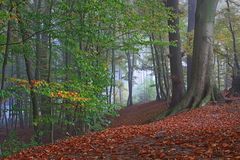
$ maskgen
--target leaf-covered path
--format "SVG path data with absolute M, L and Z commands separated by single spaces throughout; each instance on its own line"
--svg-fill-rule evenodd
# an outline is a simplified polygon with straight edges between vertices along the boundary
M 34 159 L 81 159 L 85 160 L 97 159 L 122 160 L 127 159 L 131 160 L 170 159 L 217 159 L 221 158 L 230 159 L 240 159 L 240 104 L 226 104 L 224 105 L 211 105 L 174 116 L 169 117 L 161 121 L 145 125 L 125 126 L 117 128 L 110 128 L 104 131 L 90 134 L 80 137 L 73 137 L 55 144 L 51 145 L 36 147 L 25 150 L 5 160 L 15 159 L 21 160 Z

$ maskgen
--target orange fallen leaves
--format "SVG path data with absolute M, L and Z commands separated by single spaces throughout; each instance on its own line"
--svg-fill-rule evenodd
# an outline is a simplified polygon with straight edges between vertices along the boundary
M 124 126 L 116 128 L 107 129 L 101 132 L 91 133 L 87 135 L 78 137 L 74 137 L 64 140 L 53 145 L 49 145 L 30 148 L 19 153 L 11 157 L 6 158 L 6 160 L 11 160 L 44 159 L 78 159 L 82 160 L 101 159 L 137 159 L 141 160 L 154 159 L 224 159 L 240 159 L 240 104 L 226 104 L 222 106 L 216 105 L 211 105 L 184 113 L 169 117 L 164 120 L 145 125 L 136 126 Z

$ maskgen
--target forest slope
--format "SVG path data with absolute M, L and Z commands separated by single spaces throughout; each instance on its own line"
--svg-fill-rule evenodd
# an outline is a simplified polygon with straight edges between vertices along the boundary
M 111 122 L 111 127 L 118 127 L 124 125 L 136 125 L 145 124 L 151 122 L 154 118 L 155 117 L 162 113 L 163 111 L 167 109 L 167 103 L 164 101 L 153 101 L 151 102 L 146 103 L 142 104 L 138 104 L 124 108 L 119 111 L 119 116 L 113 119 L 112 124 Z
M 186 159 L 216 159 L 224 157 L 231 159 L 240 159 L 240 104 L 231 103 L 233 104 L 215 105 L 209 105 L 198 109 L 172 116 L 160 121 L 145 125 L 140 125 L 124 126 L 116 128 L 110 128 L 103 131 L 89 134 L 85 136 L 77 137 L 73 137 L 62 141 L 52 145 L 42 146 L 31 148 L 23 151 L 13 156 L 5 159 L 10 160 L 16 159 L 20 160 L 35 159 L 99 159 L 136 159 L 140 160 L 169 158 Z

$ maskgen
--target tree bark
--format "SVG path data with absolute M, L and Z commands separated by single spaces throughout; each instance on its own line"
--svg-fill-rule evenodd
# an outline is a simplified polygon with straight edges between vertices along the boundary
M 166 57 L 165 55 L 164 57 L 164 49 L 162 46 L 160 49 L 161 63 L 163 75 L 163 80 L 166 93 L 166 97 L 168 102 L 170 99 L 170 89 L 169 85 L 170 87 L 169 78 L 169 70 L 168 65 L 169 67 L 168 62 L 168 61 Z
M 229 30 L 230 31 L 232 38 L 232 43 L 234 59 L 234 64 L 232 80 L 232 87 L 231 89 L 234 94 L 236 94 L 234 93 L 240 94 L 240 69 L 239 60 L 237 54 L 237 49 L 236 36 L 235 31 L 233 27 L 232 20 L 230 16 L 231 11 L 230 8 L 229 0 L 226 0 L 228 16 L 227 15 Z
M 169 41 L 172 42 L 176 43 L 176 46 L 171 45 L 169 46 L 170 60 L 171 73 L 172 85 L 172 93 L 171 106 L 175 106 L 178 102 L 179 103 L 184 94 L 184 81 L 182 65 L 181 45 L 180 41 L 179 24 L 179 19 L 180 18 L 176 17 L 179 11 L 178 4 L 178 0 L 167 0 L 167 7 L 171 8 L 172 10 L 176 15 L 175 15 L 169 20 L 168 21 L 168 25 L 174 28 L 175 30 L 175 32 L 169 32 Z
M 24 57 L 28 82 L 29 83 L 31 88 L 30 92 L 30 96 L 32 105 L 32 115 L 33 121 L 34 137 L 35 141 L 40 142 L 39 127 L 39 125 L 37 121 L 39 118 L 38 110 L 37 97 L 36 92 L 35 94 L 33 90 L 34 84 L 33 86 L 32 80 L 34 80 L 34 79 L 31 60 L 29 58 L 25 53 L 24 56 Z M 25 44 L 25 40 L 27 35 L 27 32 L 25 28 L 21 17 L 22 17 L 18 11 L 17 9 L 18 18 L 18 22 L 22 36 L 22 41 L 23 45 Z M 24 54 L 24 51 L 23 52 Z
M 151 44 L 150 48 L 151 46 L 152 61 L 153 65 L 153 69 L 155 80 L 156 97 L 156 100 L 160 100 L 161 98 L 159 88 L 159 79 L 160 77 L 158 75 L 158 71 L 156 63 L 157 60 L 155 55 L 154 54 L 153 44 Z M 151 36 L 149 36 L 151 41 L 152 41 L 152 40 Z
M 11 42 L 11 32 L 12 34 L 11 28 L 11 24 L 12 26 L 11 20 L 8 20 L 7 27 L 6 40 L 6 44 L 3 57 L 2 71 L 1 84 L 0 89 L 3 90 L 4 90 L 5 86 L 3 85 L 5 85 L 6 69 L 7 66 L 10 46 L 9 45 Z M 8 125 L 6 119 L 6 113 L 4 112 L 5 119 L 6 123 L 6 130 L 8 136 Z M 0 110 L 1 110 L 3 102 L 3 97 L 0 97 Z M 11 6 L 9 12 L 10 13 L 11 13 L 13 8 L 12 3 L 12 1 L 10 1 Z M 4 109 L 5 111 L 5 107 L 4 105 Z
M 166 115 L 173 114 L 186 109 L 193 108 L 204 105 L 211 100 L 212 96 L 212 90 L 211 77 L 213 49 L 213 41 L 214 23 L 216 8 L 219 0 L 198 0 L 197 2 L 196 17 L 194 37 L 193 56 L 193 65 L 192 84 L 190 88 L 185 96 L 178 105 L 177 105 L 172 109 L 168 111 Z
M 18 97 L 16 100 L 16 105 L 18 109 L 19 107 L 19 122 L 20 128 L 24 128 L 24 123 L 23 114 L 23 110 L 22 101 L 24 100 L 20 100 Z M 21 79 L 21 69 L 20 69 L 21 67 L 20 54 L 17 54 L 16 57 L 16 77 L 17 79 Z M 21 92 L 18 93 L 22 96 L 23 96 Z
M 220 65 L 220 59 L 218 55 L 216 56 L 217 60 L 217 78 L 218 86 L 218 90 L 221 91 L 221 82 L 220 71 L 220 67 L 221 63 Z
M 193 32 L 195 24 L 195 20 L 196 4 L 197 0 L 188 0 L 188 27 L 187 31 L 190 33 L 191 32 Z M 192 64 L 192 53 L 188 53 L 187 56 L 187 88 L 189 89 L 191 85 L 191 80 Z M 188 42 L 190 43 L 190 41 Z M 190 45 L 192 44 L 188 44 Z
M 127 55 L 128 69 L 128 88 L 129 96 L 128 94 L 127 106 L 129 106 L 133 105 L 132 91 L 133 87 L 133 68 L 134 60 L 134 56 L 133 54 L 131 59 L 131 55 L 128 50 L 126 54 Z

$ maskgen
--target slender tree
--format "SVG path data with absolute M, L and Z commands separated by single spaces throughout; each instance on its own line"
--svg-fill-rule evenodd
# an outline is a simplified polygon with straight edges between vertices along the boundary
M 240 93 L 240 70 L 239 59 L 237 55 L 237 46 L 236 35 L 232 20 L 231 15 L 230 17 L 231 12 L 229 0 L 226 0 L 227 8 L 227 16 L 228 24 L 228 28 L 231 34 L 232 42 L 232 46 L 234 58 L 234 63 L 232 84 L 232 91 L 236 93 Z
M 133 77 L 134 61 L 134 53 L 131 57 L 131 55 L 130 51 L 127 51 L 126 56 L 127 56 L 128 70 L 128 91 L 129 93 L 127 102 L 127 106 L 129 106 L 133 105 Z

